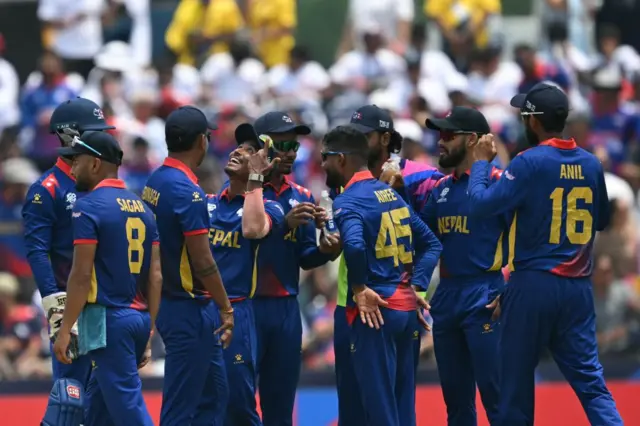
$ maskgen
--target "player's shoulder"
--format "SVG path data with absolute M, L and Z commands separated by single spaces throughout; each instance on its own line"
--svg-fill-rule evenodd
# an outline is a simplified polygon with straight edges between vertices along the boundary
M 493 182 L 498 180 L 502 177 L 503 173 L 503 170 L 495 166 L 493 166 L 490 172 L 490 180 Z
M 406 185 L 419 184 L 426 180 L 432 179 L 436 180 L 443 176 L 438 169 L 427 164 L 409 160 L 404 160 L 401 164 L 403 178 Z
M 434 190 L 441 190 L 446 187 L 450 185 L 453 181 L 453 174 L 447 174 L 449 175 L 444 175 L 435 182 L 434 186 Z
M 29 188 L 27 197 L 33 198 L 37 194 L 39 199 L 43 196 L 48 196 L 55 200 L 55 199 L 60 198 L 62 190 L 60 181 L 56 175 L 54 169 L 52 168 L 42 174 Z
M 280 214 L 284 215 L 284 209 L 282 205 L 277 201 L 264 198 L 263 197 L 264 206 L 265 204 L 265 209 L 269 212 L 277 212 Z
M 293 181 L 288 179 L 287 182 L 290 187 L 295 198 L 304 201 L 311 201 L 313 198 L 311 191 L 304 186 L 300 185 Z

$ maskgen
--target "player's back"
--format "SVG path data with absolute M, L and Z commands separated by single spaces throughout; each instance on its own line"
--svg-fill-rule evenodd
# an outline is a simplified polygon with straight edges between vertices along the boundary
M 88 302 L 116 308 L 139 307 L 136 298 L 140 294 L 145 295 L 150 269 L 152 245 L 158 240 L 155 222 L 151 212 L 138 196 L 126 189 L 122 180 L 107 179 L 79 201 L 73 215 L 75 241 L 95 239 L 97 246 L 91 283 L 92 286 Z
M 164 164 L 151 175 L 142 193 L 142 198 L 155 216 L 161 244 L 160 249 L 163 280 L 163 295 L 180 298 L 204 298 L 208 297 L 199 280 L 194 276 L 189 255 L 186 246 L 186 236 L 190 235 L 205 234 L 209 232 L 208 225 L 209 219 L 206 206 L 206 196 L 199 186 L 193 173 L 178 161 L 167 158 Z
M 601 164 L 595 156 L 576 146 L 574 142 L 553 139 L 520 154 L 531 176 L 524 177 L 528 184 L 522 204 L 517 210 L 511 226 L 510 263 L 511 270 L 545 270 L 561 276 L 574 277 L 590 276 L 592 268 L 592 248 L 596 231 L 604 229 L 608 220 L 608 199 Z M 503 178 L 512 180 L 522 178 L 505 172 Z
M 362 227 L 362 236 L 367 259 L 367 283 L 349 283 L 351 284 L 365 284 L 379 292 L 384 297 L 391 296 L 399 284 L 403 282 L 405 272 L 410 273 L 413 265 L 413 252 L 411 222 L 411 211 L 401 196 L 387 185 L 371 177 L 365 180 L 359 180 L 354 179 L 336 199 L 334 205 L 334 212 L 337 221 L 341 221 L 348 217 L 359 216 Z M 349 238 L 349 234 L 342 237 Z

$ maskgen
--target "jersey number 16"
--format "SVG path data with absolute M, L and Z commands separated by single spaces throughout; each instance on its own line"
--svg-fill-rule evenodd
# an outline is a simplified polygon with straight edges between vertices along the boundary
M 398 243 L 398 239 L 404 237 L 409 237 L 410 243 L 412 238 L 412 233 L 410 225 L 402 223 L 403 220 L 410 218 L 410 213 L 408 207 L 403 207 L 382 213 L 381 221 L 375 248 L 376 258 L 379 259 L 393 257 L 394 267 L 398 266 L 400 261 L 404 264 L 410 264 L 413 260 L 413 255 L 411 251 L 407 251 L 404 245 Z
M 588 244 L 591 239 L 592 235 L 593 218 L 589 210 L 577 208 L 577 201 L 582 200 L 586 204 L 593 204 L 593 193 L 591 188 L 587 187 L 574 187 L 566 194 L 566 236 L 570 243 L 578 245 Z M 552 213 L 549 243 L 554 244 L 560 244 L 560 233 L 562 225 L 564 193 L 566 189 L 558 187 L 551 193 L 550 198 L 552 201 Z M 582 230 L 578 231 L 578 223 L 582 223 Z
M 130 272 L 133 274 L 139 274 L 142 268 L 144 256 L 144 242 L 146 238 L 146 227 L 142 219 L 137 217 L 129 217 L 126 222 L 126 229 L 128 244 L 128 257 Z

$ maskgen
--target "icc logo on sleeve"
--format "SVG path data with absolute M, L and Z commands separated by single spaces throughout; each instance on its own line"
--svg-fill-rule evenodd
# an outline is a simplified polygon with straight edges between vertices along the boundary
M 72 210 L 77 199 L 77 197 L 75 193 L 67 193 L 66 196 L 67 207 L 65 208 L 68 210 Z

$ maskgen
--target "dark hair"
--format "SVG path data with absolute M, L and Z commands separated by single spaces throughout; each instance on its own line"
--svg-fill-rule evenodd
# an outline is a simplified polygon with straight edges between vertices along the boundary
M 344 152 L 355 157 L 360 159 L 363 163 L 367 162 L 369 153 L 368 140 L 365 134 L 348 125 L 343 125 L 333 129 L 326 134 L 323 139 L 323 143 L 329 150 L 339 152 Z
M 517 56 L 524 53 L 530 53 L 535 52 L 535 50 L 531 45 L 524 43 L 520 43 L 515 45 L 513 50 L 514 56 Z
M 569 111 L 563 108 L 560 108 L 555 111 L 555 114 L 543 114 L 536 117 L 545 131 L 551 133 L 559 133 L 563 132 L 567 122 Z
M 548 38 L 550 42 L 554 43 L 555 42 L 565 42 L 568 38 L 568 32 L 567 23 L 563 21 L 553 21 L 548 24 L 546 29 Z
M 177 129 L 167 128 L 165 132 L 165 136 L 167 148 L 169 152 L 185 152 L 193 149 L 201 134 L 185 134 L 181 129 Z
M 411 41 L 415 43 L 416 42 L 420 41 L 421 42 L 426 42 L 428 38 L 426 24 L 422 23 L 416 23 L 412 26 L 411 33 Z
M 614 25 L 607 23 L 608 24 L 603 24 L 598 33 L 598 40 L 601 40 L 605 38 L 611 38 L 615 39 L 619 41 L 621 37 L 621 33 L 618 27 Z

